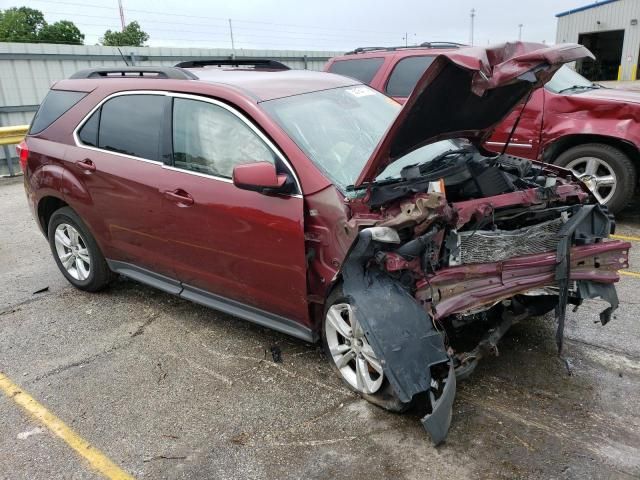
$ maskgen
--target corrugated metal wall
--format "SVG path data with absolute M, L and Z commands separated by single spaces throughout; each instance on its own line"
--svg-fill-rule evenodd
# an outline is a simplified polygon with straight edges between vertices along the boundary
M 557 32 L 556 39 L 557 43 L 572 42 L 578 43 L 579 34 L 603 31 L 625 29 L 625 34 L 621 62 L 622 68 L 622 80 L 630 80 L 638 62 L 640 43 L 640 0 L 620 0 L 566 15 L 558 18 Z M 636 19 L 636 25 L 631 25 L 632 19 Z
M 16 125 L 29 123 L 37 107 L 53 83 L 68 77 L 76 71 L 93 66 L 105 66 L 124 65 L 121 55 L 116 47 L 44 44 L 0 43 L 0 126 Z M 129 63 L 132 54 L 137 65 L 154 65 L 171 66 L 180 61 L 201 58 L 230 58 L 234 52 L 230 49 L 196 49 L 160 47 L 119 47 Z M 343 52 L 324 51 L 257 50 L 236 49 L 235 58 L 267 58 L 281 61 L 292 68 L 299 69 L 321 70 L 328 59 Z M 0 174 L 7 174 L 4 149 L 0 148 Z

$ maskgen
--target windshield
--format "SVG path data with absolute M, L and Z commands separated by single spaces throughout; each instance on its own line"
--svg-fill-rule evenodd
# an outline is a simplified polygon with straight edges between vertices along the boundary
M 397 102 L 366 86 L 360 85 L 315 92 L 263 102 L 260 105 L 267 111 L 305 153 L 336 186 L 345 191 L 348 186 L 353 185 L 377 145 L 395 118 L 401 107 Z M 421 148 L 392 163 L 379 175 L 378 180 L 399 177 L 401 168 L 408 165 L 425 162 L 444 151 L 457 148 L 452 141 L 442 141 Z
M 546 83 L 545 87 L 549 90 L 555 93 L 559 93 L 573 91 L 579 91 L 594 88 L 598 88 L 593 83 L 565 65 L 556 72 L 550 81 Z

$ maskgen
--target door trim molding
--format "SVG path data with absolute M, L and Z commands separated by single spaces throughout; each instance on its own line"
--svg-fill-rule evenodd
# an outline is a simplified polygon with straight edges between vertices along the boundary
M 318 334 L 310 328 L 305 326 L 294 320 L 206 291 L 193 286 L 184 284 L 174 279 L 134 265 L 129 263 L 107 259 L 108 267 L 115 272 L 139 282 L 205 306 L 251 322 L 259 325 L 297 338 L 307 342 L 314 343 L 318 341 Z

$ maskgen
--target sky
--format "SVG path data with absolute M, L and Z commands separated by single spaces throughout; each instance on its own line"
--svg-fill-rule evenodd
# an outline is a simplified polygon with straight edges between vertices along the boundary
M 557 22 L 556 13 L 591 3 L 591 0 L 375 0 L 368 1 L 330 0 L 315 1 L 295 0 L 192 0 L 180 2 L 176 0 L 122 0 L 126 22 L 137 21 L 150 36 L 147 45 L 208 48 L 231 48 L 229 22 L 231 18 L 236 49 L 323 50 L 343 51 L 362 46 L 393 46 L 431 41 L 452 41 L 468 44 L 471 40 L 471 8 L 475 9 L 474 45 L 485 45 L 517 39 L 522 23 L 522 40 L 554 43 Z M 49 23 L 64 19 L 73 21 L 85 35 L 85 44 L 96 44 L 106 29 L 120 30 L 118 0 L 0 0 L 0 9 L 24 5 L 41 10 Z

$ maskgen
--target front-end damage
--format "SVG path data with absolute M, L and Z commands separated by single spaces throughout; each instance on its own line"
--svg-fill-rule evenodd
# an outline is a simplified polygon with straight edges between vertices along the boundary
M 428 413 L 422 423 L 436 445 L 444 440 L 451 420 L 451 408 L 458 380 L 468 377 L 482 357 L 497 353 L 497 343 L 513 324 L 556 309 L 558 348 L 562 346 L 566 304 L 579 306 L 585 298 L 601 298 L 610 304 L 599 319 L 605 325 L 618 304 L 614 284 L 619 280 L 618 269 L 627 268 L 629 243 L 607 239 L 615 224 L 605 208 L 593 202 L 587 191 L 562 173 L 533 162 L 519 159 L 521 176 L 512 170 L 513 158 L 504 165 L 499 156 L 490 160 L 482 156 L 485 168 L 496 168 L 510 180 L 498 194 L 483 196 L 475 177 L 466 178 L 461 184 L 445 176 L 443 192 L 433 192 L 428 182 L 419 188 L 406 188 L 412 180 L 402 181 L 404 195 L 396 195 L 399 184 L 372 186 L 362 196 L 348 200 L 341 216 L 336 213 L 334 224 L 314 231 L 343 237 L 343 247 L 351 239 L 351 248 L 343 253 L 326 250 L 337 243 L 319 233 L 313 239 L 314 258 L 309 267 L 320 277 L 332 271 L 334 281 L 342 281 L 342 288 L 397 397 L 404 403 L 418 397 L 426 400 Z M 472 149 L 454 154 L 462 161 L 482 157 Z M 310 204 L 329 194 L 325 192 L 309 199 Z M 334 202 L 332 207 L 337 213 L 341 208 Z M 334 257 L 328 266 L 326 256 Z M 328 208 L 317 202 L 317 208 Z M 375 204 L 380 197 L 386 201 Z
M 468 377 L 483 356 L 497 354 L 498 342 L 514 323 L 555 310 L 557 348 L 561 353 L 567 304 L 578 306 L 587 298 L 601 298 L 610 304 L 599 317 L 604 326 L 619 305 L 613 284 L 619 280 L 618 269 L 627 268 L 629 243 L 608 239 L 615 226 L 605 207 L 599 205 L 586 186 L 560 167 L 484 151 L 481 145 L 504 116 L 548 80 L 562 64 L 591 55 L 583 46 L 569 45 L 547 46 L 517 43 L 482 49 L 465 49 L 436 58 L 373 151 L 357 179 L 343 198 L 333 187 L 305 197 L 307 209 L 306 225 L 310 299 L 320 306 L 333 286 L 339 284 L 396 397 L 404 403 L 423 398 L 428 412 L 422 422 L 435 444 L 444 441 L 450 424 L 456 381 Z M 417 155 L 423 146 L 445 139 L 456 139 L 444 153 L 426 158 Z M 399 161 L 399 172 L 384 177 L 387 167 Z

